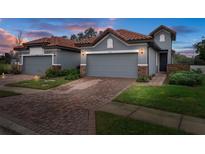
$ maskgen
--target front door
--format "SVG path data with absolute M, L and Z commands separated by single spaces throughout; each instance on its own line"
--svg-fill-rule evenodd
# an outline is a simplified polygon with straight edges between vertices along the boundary
M 166 72 L 167 68 L 167 53 L 160 53 L 160 71 Z

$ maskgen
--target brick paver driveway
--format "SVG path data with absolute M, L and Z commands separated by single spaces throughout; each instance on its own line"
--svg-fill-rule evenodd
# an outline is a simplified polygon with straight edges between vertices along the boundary
M 132 84 L 135 80 L 127 79 L 101 78 L 83 78 L 57 88 L 53 90 L 40 93 L 23 95 L 19 96 L 14 96 L 0 99 L 0 113 L 5 117 L 11 120 L 40 134 L 94 134 L 95 118 L 94 113 L 95 109 L 106 104 L 110 102 L 112 98 L 122 90 Z

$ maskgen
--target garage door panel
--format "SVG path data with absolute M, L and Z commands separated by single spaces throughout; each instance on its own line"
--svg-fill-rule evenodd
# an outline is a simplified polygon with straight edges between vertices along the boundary
M 137 54 L 97 54 L 95 55 L 88 55 L 87 62 L 88 66 L 87 67 L 88 69 L 87 74 L 88 76 L 115 77 L 119 77 L 136 78 L 137 76 Z
M 45 72 L 48 68 L 52 66 L 52 56 L 25 56 L 23 59 L 23 73 L 28 74 L 36 74 L 41 75 L 45 74 Z

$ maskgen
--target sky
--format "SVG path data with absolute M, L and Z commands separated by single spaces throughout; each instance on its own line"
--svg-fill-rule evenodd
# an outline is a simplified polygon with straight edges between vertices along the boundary
M 189 54 L 194 52 L 193 44 L 201 40 L 202 37 L 205 36 L 205 18 L 0 18 L 0 53 L 8 52 L 15 46 L 16 40 L 16 36 L 18 35 L 19 31 L 23 31 L 24 42 L 36 39 L 43 37 L 58 36 L 69 36 L 83 31 L 87 28 L 92 27 L 99 31 L 105 30 L 106 28 L 121 29 L 125 29 L 147 35 L 156 28 L 161 25 L 167 26 L 175 30 L 177 33 L 176 41 L 173 42 L 173 48 L 178 52 L 187 53 Z

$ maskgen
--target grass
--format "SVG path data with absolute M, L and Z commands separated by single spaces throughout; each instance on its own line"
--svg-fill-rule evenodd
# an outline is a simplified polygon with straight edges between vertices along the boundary
M 148 107 L 155 108 L 172 112 L 180 113 L 192 116 L 195 116 L 205 118 L 205 75 L 204 77 L 203 86 L 193 87 L 182 86 L 172 85 L 165 85 L 160 87 L 138 86 L 137 84 L 133 86 L 119 95 L 115 100 L 115 101 L 134 104 L 143 106 Z
M 120 116 L 111 114 L 112 113 L 100 112 L 96 112 L 96 134 L 101 135 L 168 135 L 187 134 L 183 131 L 181 131 L 173 128 L 169 128 L 162 126 L 148 123 L 136 120 L 133 119 Z
M 56 87 L 63 84 L 70 82 L 70 80 L 65 80 L 64 77 L 57 77 L 59 78 L 46 79 L 32 80 L 28 80 L 22 81 L 15 83 L 7 84 L 7 86 L 18 87 L 28 88 L 37 89 L 45 90 Z
M 5 97 L 12 96 L 19 95 L 21 94 L 9 91 L 0 90 L 0 99 L 1 97 Z

